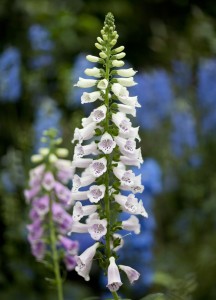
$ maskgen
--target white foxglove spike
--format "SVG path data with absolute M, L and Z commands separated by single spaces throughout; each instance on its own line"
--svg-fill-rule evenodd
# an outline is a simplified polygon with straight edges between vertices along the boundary
M 89 273 L 91 268 L 93 259 L 96 253 L 96 249 L 100 246 L 99 242 L 96 242 L 95 244 L 85 250 L 81 255 L 76 257 L 77 263 L 77 265 L 75 269 L 78 274 L 83 277 L 87 281 L 91 280 L 90 279 Z
M 108 154 L 112 153 L 112 152 L 116 145 L 116 143 L 113 139 L 111 135 L 109 133 L 105 132 L 102 136 L 100 142 L 98 143 L 98 147 L 103 153 Z
M 140 232 L 141 225 L 140 224 L 139 220 L 136 216 L 132 215 L 128 220 L 122 221 L 122 228 L 123 230 L 132 231 L 136 234 L 139 234 Z
M 137 72 L 138 71 L 135 71 L 131 68 L 127 68 L 129 69 L 120 69 L 116 71 L 117 73 L 117 75 L 124 77 L 130 77 L 134 76 Z
M 89 93 L 85 92 L 84 92 L 81 97 L 81 104 L 87 103 L 91 103 L 94 102 L 99 99 L 99 100 L 103 100 L 101 96 L 100 91 L 96 91 L 92 92 Z
M 94 67 L 90 69 L 89 68 L 85 69 L 84 73 L 89 76 L 91 76 L 99 78 L 101 77 L 101 70 L 98 68 Z
M 81 88 L 89 88 L 95 86 L 97 82 L 97 80 L 93 79 L 85 79 L 81 77 L 79 77 L 79 79 L 77 83 L 78 84 L 73 85 Z
M 133 284 L 133 282 L 139 279 L 140 275 L 141 274 L 134 269 L 128 266 L 123 265 L 119 265 L 119 268 L 126 273 L 127 276 L 129 281 L 130 281 L 131 284 Z
M 119 270 L 115 262 L 115 258 L 114 257 L 110 257 L 109 259 L 110 263 L 108 269 L 108 282 L 107 286 L 111 292 L 116 292 L 122 284 L 120 276 Z
M 105 219 L 99 220 L 101 219 L 94 219 L 89 222 L 88 223 L 89 227 L 88 229 L 90 236 L 91 234 L 92 239 L 97 240 L 101 239 L 107 232 L 107 220 Z
M 99 177 L 106 172 L 107 168 L 107 161 L 103 156 L 102 158 L 97 160 L 92 160 L 94 161 L 90 164 L 89 169 L 90 169 L 92 173 L 96 178 Z
M 90 202 L 93 203 L 97 203 L 102 199 L 103 199 L 105 192 L 105 185 L 93 185 L 93 187 L 92 185 L 87 193 L 87 196 Z

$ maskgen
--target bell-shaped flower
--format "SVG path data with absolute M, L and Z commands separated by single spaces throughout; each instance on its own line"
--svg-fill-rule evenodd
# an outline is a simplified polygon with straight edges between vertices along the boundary
M 97 242 L 91 246 L 84 251 L 79 257 L 78 255 L 76 259 L 77 261 L 77 265 L 75 269 L 77 273 L 81 276 L 87 281 L 91 280 L 90 279 L 89 273 L 91 268 L 93 259 L 96 253 L 96 251 L 100 244 L 98 243 L 100 242 Z
M 73 221 L 73 222 L 70 228 L 67 233 L 69 236 L 72 233 L 87 233 L 88 231 L 88 225 L 80 222 L 78 221 Z
M 143 161 L 138 158 L 130 158 L 126 156 L 120 156 L 120 161 L 125 165 L 131 166 L 135 166 L 139 168 L 140 168 L 140 165 Z
M 91 173 L 87 173 L 89 174 L 86 174 L 86 176 L 79 177 L 76 173 L 73 178 L 73 183 L 72 192 L 74 192 L 78 191 L 80 187 L 82 187 L 87 186 L 91 184 L 95 181 L 95 177 L 97 176 L 93 176 Z M 82 199 L 76 199 L 79 200 L 84 200 Z
M 90 143 L 91 144 L 85 145 L 77 144 L 74 149 L 74 159 L 83 157 L 84 156 L 91 154 L 96 155 L 98 154 L 97 145 L 94 141 Z
M 81 202 L 77 201 L 74 206 L 73 209 L 73 219 L 74 221 L 78 221 L 84 216 L 89 215 L 93 213 L 97 210 L 97 206 L 95 205 L 87 205 L 83 206 Z
M 135 174 L 131 171 L 133 170 L 127 170 L 119 168 L 119 166 L 113 168 L 113 172 L 115 175 L 120 181 L 122 186 L 126 185 L 127 186 L 132 186 L 134 183 L 135 178 Z
M 101 219 L 94 219 L 89 222 L 88 223 L 89 227 L 88 229 L 89 233 L 94 240 L 98 240 L 104 236 L 107 232 L 107 220 L 105 219 L 99 220 Z
M 100 177 L 100 176 L 106 172 L 107 168 L 107 160 L 103 157 L 97 160 L 92 160 L 94 161 L 90 164 L 89 169 L 96 178 Z
M 87 196 L 90 202 L 93 203 L 97 203 L 102 199 L 103 199 L 105 192 L 105 185 L 101 184 L 103 185 L 93 185 L 90 187 L 88 193 L 87 191 Z
M 39 240 L 35 241 L 32 245 L 31 243 L 31 248 L 32 254 L 36 257 L 37 261 L 42 261 L 45 255 L 46 251 L 46 246 L 45 242 L 41 240 Z
M 125 272 L 131 284 L 133 284 L 133 282 L 139 279 L 140 275 L 140 273 L 134 269 L 128 266 L 123 265 L 119 265 L 119 269 L 120 269 Z
M 87 103 L 91 103 L 94 102 L 99 99 L 99 100 L 103 100 L 101 96 L 101 95 L 100 91 L 95 91 L 93 92 L 89 92 L 91 93 L 84 92 L 81 97 L 81 104 Z
M 142 193 L 144 189 L 144 185 L 143 187 L 141 179 L 141 174 L 137 176 L 136 175 L 134 182 L 135 183 L 131 186 L 131 190 L 134 194 L 138 193 Z
M 129 87 L 133 86 L 137 84 L 133 79 L 133 77 L 129 77 L 127 78 L 117 78 L 115 79 L 119 82 L 118 83 L 125 87 Z
M 94 68 L 89 68 L 85 69 L 84 73 L 88 76 L 91 76 L 99 78 L 101 77 L 101 70 L 99 68 L 93 67 Z
M 41 216 L 43 216 L 48 213 L 49 209 L 49 200 L 50 202 L 48 195 L 44 195 L 43 197 L 35 199 L 33 205 L 37 213 Z
M 46 172 L 42 181 L 42 186 L 48 191 L 52 190 L 55 184 L 55 180 L 53 174 L 50 172 Z
M 129 138 L 133 140 L 134 139 L 138 139 L 136 140 L 141 141 L 140 137 L 138 133 L 139 129 L 139 125 L 138 127 L 132 127 L 127 131 L 119 130 L 119 136 L 120 136 L 127 139 Z M 123 125 L 125 125 L 124 123 Z
M 72 141 L 73 144 L 75 142 L 73 141 L 79 140 L 77 141 L 81 142 L 85 140 L 91 139 L 94 135 L 95 133 L 95 129 L 97 124 L 94 122 L 91 123 L 87 126 L 81 129 L 76 128 L 74 132 L 74 137 Z
M 71 240 L 71 239 L 61 235 L 59 237 L 59 241 L 62 246 L 64 247 L 68 254 L 72 255 L 76 255 L 79 247 L 79 245 L 78 241 Z
M 129 97 L 129 93 L 127 89 L 125 87 L 118 83 L 114 83 L 112 86 L 112 91 L 115 95 L 120 101 L 128 98 Z
M 68 204 L 68 202 L 70 199 L 70 195 L 71 193 L 69 189 L 62 184 L 58 182 L 56 182 L 54 188 L 57 196 L 60 201 L 64 204 Z
M 85 79 L 81 77 L 79 77 L 79 79 L 77 83 L 78 84 L 73 85 L 81 88 L 89 88 L 95 86 L 97 82 L 97 80 L 91 79 Z
M 138 71 L 135 71 L 131 68 L 127 68 L 129 69 L 120 69 L 116 71 L 117 75 L 124 77 L 130 77 L 134 76 L 137 72 Z
M 132 214 L 138 214 L 138 205 L 139 207 L 138 199 L 132 194 L 127 195 L 129 196 L 124 196 L 120 194 L 116 194 L 118 195 L 114 195 L 114 198 L 116 202 L 120 204 L 123 210 L 124 211 L 128 212 Z
M 64 258 L 64 262 L 67 270 L 70 271 L 75 269 L 76 265 L 77 265 L 75 256 L 73 254 L 73 256 L 69 254 L 66 251 Z
M 87 191 L 75 191 L 72 189 L 70 196 L 69 204 L 73 204 L 75 200 L 76 201 L 78 200 L 80 201 L 89 199 L 88 198 L 87 193 L 89 192 Z
M 103 79 L 99 81 L 97 85 L 98 88 L 102 90 L 104 90 L 108 87 L 109 81 L 108 83 L 107 79 Z
M 117 104 L 117 105 L 119 112 L 121 112 L 125 114 L 129 114 L 133 116 L 134 117 L 136 117 L 136 111 L 135 107 L 129 105 L 121 104 Z
M 139 234 L 140 232 L 140 231 L 141 226 L 139 220 L 136 216 L 132 215 L 128 220 L 122 221 L 122 229 L 129 231 L 133 231 L 135 234 Z
M 116 292 L 122 284 L 120 276 L 119 270 L 115 262 L 115 258 L 114 257 L 110 257 L 109 259 L 110 263 L 108 269 L 108 282 L 107 286 L 111 292 Z
M 136 212 L 144 217 L 148 218 L 148 214 L 145 209 L 143 205 L 143 203 L 141 199 L 138 204 L 138 212 Z
M 131 128 L 131 121 L 127 118 L 125 114 L 121 112 L 116 112 L 118 113 L 112 114 L 112 120 L 119 129 L 119 133 L 121 134 L 122 133 L 129 133 Z
M 72 179 L 71 165 L 71 161 L 69 160 L 62 159 L 58 159 L 53 165 L 57 168 L 57 175 L 56 173 L 58 180 L 59 180 L 65 184 L 68 183 L 69 180 Z
M 106 118 L 106 115 L 107 109 L 105 105 L 103 105 L 93 110 L 93 112 L 91 114 L 92 118 L 94 122 L 99 123 Z
M 24 191 L 24 195 L 27 203 L 29 203 L 39 192 L 41 188 L 39 184 L 38 186 L 32 187 L 31 189 L 27 189 Z
M 34 179 L 35 178 L 41 178 L 41 177 L 43 174 L 45 170 L 45 166 L 46 165 L 42 164 L 40 165 L 39 165 L 36 167 L 30 170 L 29 175 L 30 173 L 30 180 Z
M 136 144 L 135 140 L 131 139 L 126 139 L 119 136 L 116 136 L 115 139 L 116 142 L 119 147 L 122 154 L 130 157 L 134 157 L 136 148 Z
M 102 136 L 100 142 L 98 143 L 98 147 L 102 152 L 106 154 L 110 154 L 112 152 L 116 145 L 116 142 L 114 141 L 112 137 L 109 133 L 105 132 Z
M 88 167 L 91 163 L 94 160 L 90 158 L 75 158 L 72 162 L 72 167 L 77 168 L 84 168 L 84 169 Z

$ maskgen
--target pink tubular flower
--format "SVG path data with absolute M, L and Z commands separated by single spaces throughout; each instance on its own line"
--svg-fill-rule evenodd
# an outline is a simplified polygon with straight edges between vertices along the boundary
M 119 265 L 119 268 L 125 272 L 131 284 L 133 284 L 133 282 L 139 279 L 140 275 L 141 274 L 134 269 L 128 266 L 123 265 Z

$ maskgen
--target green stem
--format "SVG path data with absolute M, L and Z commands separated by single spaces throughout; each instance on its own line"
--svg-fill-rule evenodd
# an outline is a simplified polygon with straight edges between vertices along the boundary
M 120 300 L 119 296 L 118 296 L 117 292 L 112 292 L 112 294 L 115 300 Z
M 58 300 L 64 300 L 63 295 L 62 282 L 59 265 L 59 260 L 58 253 L 56 247 L 56 234 L 53 220 L 52 211 L 52 198 L 50 194 L 49 211 L 49 225 L 50 233 L 51 249 L 52 253 L 53 265 L 55 276 L 58 294 Z

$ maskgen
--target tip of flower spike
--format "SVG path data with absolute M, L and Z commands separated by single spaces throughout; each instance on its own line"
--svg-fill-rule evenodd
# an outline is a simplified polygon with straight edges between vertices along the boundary
M 105 20 L 104 25 L 108 25 L 109 27 L 112 26 L 114 30 L 115 25 L 114 24 L 115 20 L 113 14 L 110 12 L 108 12 L 105 18 Z

